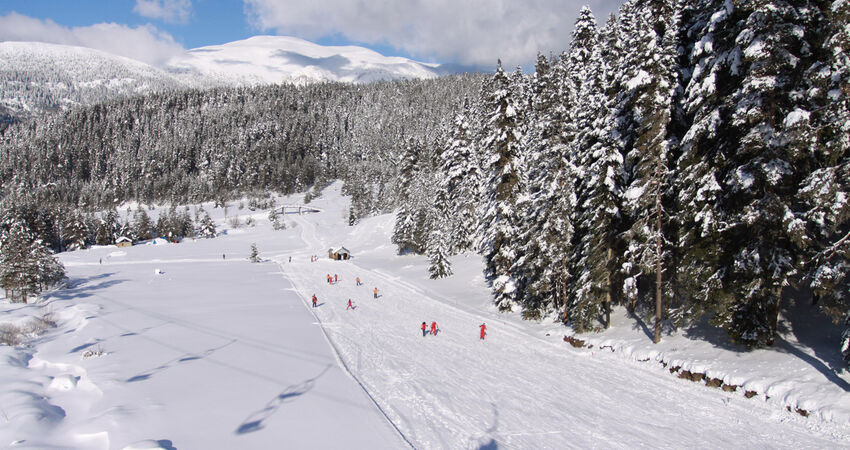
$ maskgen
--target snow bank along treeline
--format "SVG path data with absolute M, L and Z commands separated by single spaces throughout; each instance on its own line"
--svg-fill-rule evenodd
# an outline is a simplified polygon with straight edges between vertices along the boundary
M 446 256 L 475 248 L 483 253 L 496 304 L 504 310 L 519 308 L 528 319 L 554 314 L 578 331 L 608 327 L 612 304 L 656 317 L 655 340 L 659 340 L 661 319 L 676 327 L 704 318 L 727 330 L 733 341 L 751 346 L 770 346 L 775 339 L 778 318 L 792 295 L 840 322 L 848 315 L 848 254 L 850 250 L 850 151 L 850 65 L 848 61 L 848 2 L 683 0 L 674 2 L 638 0 L 627 2 L 601 29 L 588 8 L 581 10 L 569 51 L 554 57 L 539 56 L 535 74 L 505 73 L 500 66 L 487 84 L 481 97 L 466 104 L 443 151 L 430 154 L 426 148 L 410 145 L 402 164 L 401 205 L 393 238 L 400 250 L 430 254 L 432 277 L 451 274 Z M 843 352 L 850 359 L 846 337 Z

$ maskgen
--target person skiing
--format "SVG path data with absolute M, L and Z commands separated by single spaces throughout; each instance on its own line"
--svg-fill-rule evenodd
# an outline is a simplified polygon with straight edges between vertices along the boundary
M 435 321 L 432 321 L 430 329 L 430 333 L 435 336 L 437 335 L 437 331 L 438 329 L 437 325 Z
M 336 274 L 334 274 L 334 283 L 335 285 L 338 281 L 338 275 Z
M 346 310 L 351 309 L 352 309 L 353 311 L 354 307 L 352 303 L 351 299 L 348 299 L 348 303 L 346 309 Z
M 426 322 L 423 321 L 421 325 L 422 332 L 424 338 L 427 334 L 427 326 Z
M 362 284 L 359 277 L 356 277 L 356 286 L 360 286 Z
M 330 274 L 327 274 L 327 281 L 329 285 L 331 282 L 331 278 Z
M 378 289 L 379 288 L 375 287 L 373 293 L 375 299 L 379 298 L 378 297 Z
M 480 339 L 483 340 L 485 339 L 486 331 L 486 324 L 484 323 L 483 322 L 480 326 Z
M 317 307 L 317 298 L 315 294 L 313 294 L 312 299 L 312 305 L 314 308 Z
M 290 255 L 289 257 L 289 261 L 287 262 L 291 263 L 291 259 L 292 260 Z

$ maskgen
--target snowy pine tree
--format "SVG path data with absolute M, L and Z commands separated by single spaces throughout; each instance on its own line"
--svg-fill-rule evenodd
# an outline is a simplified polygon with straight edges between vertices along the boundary
M 522 100 L 515 98 L 512 83 L 499 64 L 492 81 L 491 90 L 485 104 L 489 111 L 489 119 L 486 126 L 482 147 L 488 158 L 490 182 L 490 199 L 481 225 L 485 230 L 484 249 L 486 265 L 486 273 L 493 285 L 495 303 L 500 310 L 510 310 L 519 296 L 517 281 L 510 272 L 518 257 L 516 239 L 520 233 L 517 227 L 521 220 L 517 208 L 517 200 L 521 192 L 521 181 L 522 155 L 519 143 L 522 138 L 518 113 L 522 108 L 517 103 Z
M 201 217 L 200 222 L 198 229 L 198 236 L 205 238 L 212 238 L 216 237 L 216 230 L 215 223 L 204 209 L 201 213 Z
M 611 21 L 602 32 L 598 32 L 591 12 L 588 8 L 577 20 L 571 59 L 581 62 L 582 70 L 573 70 L 574 84 L 580 89 L 576 96 L 582 100 L 578 107 L 577 135 L 572 147 L 577 169 L 576 229 L 572 256 L 574 269 L 568 286 L 571 302 L 565 306 L 564 316 L 576 330 L 584 331 L 600 322 L 607 328 L 610 324 L 610 310 L 616 294 L 616 274 L 619 258 L 617 235 L 620 228 L 623 185 L 623 169 L 622 144 L 618 141 L 616 128 L 617 98 L 608 93 L 618 91 L 611 87 L 618 75 L 620 54 L 616 53 L 616 22 Z
M 738 300 L 726 311 L 729 333 L 736 341 L 754 346 L 771 345 L 775 339 L 783 289 L 798 276 L 798 247 L 806 238 L 805 224 L 794 214 L 796 193 L 800 184 L 809 174 L 812 164 L 809 153 L 800 139 L 796 138 L 797 121 L 807 116 L 807 112 L 797 109 L 797 103 L 803 91 L 802 67 L 808 67 L 812 45 L 805 40 L 813 37 L 799 31 L 811 28 L 815 9 L 781 0 L 761 0 L 746 4 L 735 41 L 741 48 L 741 69 L 743 76 L 738 89 L 730 95 L 734 108 L 726 137 L 731 148 L 736 149 L 730 157 L 730 168 L 721 176 L 727 186 L 725 202 L 732 215 L 724 233 L 724 244 L 734 259 L 732 287 Z
M 676 68 L 676 39 L 678 28 L 678 15 L 670 1 L 649 1 L 646 6 L 640 9 L 636 18 L 637 27 L 636 44 L 632 56 L 640 64 L 632 69 L 626 84 L 629 89 L 624 94 L 625 100 L 631 104 L 630 116 L 635 126 L 633 146 L 628 153 L 626 161 L 630 184 L 623 196 L 630 226 L 626 234 L 628 244 L 625 259 L 628 269 L 625 273 L 627 285 L 636 286 L 641 277 L 654 274 L 654 342 L 659 342 L 665 297 L 669 303 L 673 295 L 668 276 L 664 277 L 665 270 L 671 263 L 669 230 L 666 226 L 670 214 L 671 178 L 670 147 L 677 144 L 670 131 L 673 95 L 677 87 Z M 629 301 L 637 302 L 637 293 L 631 291 Z
M 153 239 L 154 229 L 150 218 L 142 206 L 140 205 L 136 210 L 134 214 L 133 225 L 133 231 L 137 239 L 141 241 Z
M 795 127 L 815 131 L 804 135 L 801 139 L 811 139 L 815 168 L 801 186 L 798 195 L 802 202 L 801 218 L 806 222 L 808 232 L 805 251 L 804 278 L 814 294 L 813 305 L 830 316 L 836 324 L 843 321 L 848 328 L 843 337 L 842 350 L 846 361 L 850 362 L 850 279 L 850 198 L 850 95 L 850 32 L 845 25 L 850 19 L 850 2 L 834 0 L 824 12 L 820 33 L 825 37 L 819 58 L 809 70 L 811 86 L 808 91 L 811 104 L 807 110 L 795 110 Z

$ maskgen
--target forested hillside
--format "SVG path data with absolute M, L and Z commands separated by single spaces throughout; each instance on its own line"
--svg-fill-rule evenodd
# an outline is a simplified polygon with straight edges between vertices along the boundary
M 497 70 L 483 96 L 456 117 L 452 139 L 438 155 L 411 146 L 402 163 L 401 207 L 394 238 L 400 250 L 430 254 L 433 278 L 451 274 L 446 256 L 473 249 L 483 253 L 496 305 L 503 310 L 519 308 L 530 319 L 554 314 L 580 332 L 608 327 L 612 305 L 619 304 L 655 320 L 655 340 L 659 340 L 662 322 L 676 328 L 704 319 L 727 330 L 733 341 L 752 346 L 770 346 L 776 337 L 778 317 L 792 299 L 808 302 L 837 321 L 848 320 L 848 255 L 850 251 L 850 143 L 850 66 L 848 62 L 848 3 L 803 1 L 632 0 L 600 28 L 589 9 L 582 9 L 569 50 L 558 56 L 540 56 L 533 76 Z M 847 338 L 843 350 L 850 359 Z
M 204 84 L 204 80 L 184 83 L 168 73 L 143 63 L 92 49 L 72 46 L 29 42 L 0 42 L 0 124 L 39 116 L 47 112 L 61 110 L 74 105 L 89 105 L 106 101 L 115 97 L 183 89 Z
M 397 155 L 405 145 L 442 146 L 448 123 L 464 97 L 478 92 L 481 79 L 475 76 L 455 76 L 438 80 L 385 82 L 366 85 L 320 84 L 298 87 L 286 85 L 182 91 L 117 100 L 49 116 L 7 129 L 0 146 L 0 180 L 4 198 L 102 208 L 127 200 L 189 202 L 222 197 L 254 190 L 274 190 L 286 193 L 302 190 L 318 181 L 342 178 L 356 198 L 357 216 L 391 209 L 396 205 Z

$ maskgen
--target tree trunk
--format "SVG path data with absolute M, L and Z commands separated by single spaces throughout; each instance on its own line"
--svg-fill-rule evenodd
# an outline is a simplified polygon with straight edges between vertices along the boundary
M 567 274 L 567 265 L 566 258 L 562 258 L 562 272 L 561 274 L 559 294 L 563 306 L 562 321 L 564 323 L 566 323 L 568 319 L 568 302 L 566 296 L 567 288 L 566 290 Z
M 778 326 L 778 316 L 780 308 L 782 296 L 782 285 L 776 288 L 775 296 L 776 296 L 775 302 L 772 302 L 768 310 L 769 332 L 770 334 L 767 341 L 767 346 L 772 346 L 776 337 Z
M 608 270 L 606 270 L 606 295 L 604 307 L 605 315 L 605 327 L 606 329 L 610 328 L 611 324 L 612 289 L 610 265 L 613 255 L 613 249 L 609 244 L 607 251 L 607 264 Z
M 656 256 L 656 312 L 653 343 L 659 343 L 661 339 L 662 298 L 662 237 L 661 233 L 662 229 L 662 220 L 660 166 L 659 160 L 657 173 L 656 199 Z

